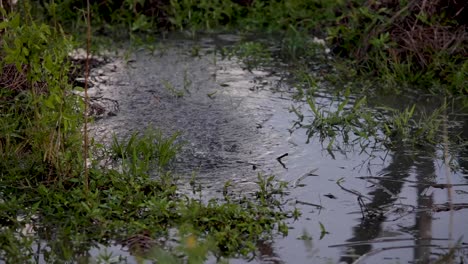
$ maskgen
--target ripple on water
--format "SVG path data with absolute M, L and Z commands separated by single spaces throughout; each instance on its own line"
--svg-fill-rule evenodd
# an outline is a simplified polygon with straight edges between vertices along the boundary
M 344 151 L 332 158 L 316 138 L 306 145 L 305 130 L 299 129 L 291 135 L 289 130 L 297 116 L 289 111 L 292 105 L 304 112 L 306 117 L 313 117 L 304 103 L 291 101 L 292 88 L 282 81 L 281 68 L 271 72 L 267 69 L 250 71 L 242 69 L 236 61 L 223 59 L 212 53 L 195 57 L 190 55 L 193 45 L 201 45 L 204 51 L 221 45 L 232 44 L 241 38 L 237 35 L 203 36 L 202 41 L 178 39 L 167 43 L 165 51 L 151 57 L 145 50 L 132 54 L 132 64 L 118 66 L 118 70 L 109 71 L 105 83 L 101 83 L 98 88 L 101 95 L 119 102 L 120 111 L 117 115 L 98 120 L 95 124 L 97 137 L 109 136 L 113 133 L 123 137 L 152 125 L 168 134 L 181 131 L 181 140 L 186 142 L 175 164 L 175 172 L 189 180 L 194 170 L 205 189 L 205 196 L 217 197 L 227 180 L 234 182 L 238 191 L 254 191 L 257 173 L 272 174 L 288 182 L 291 187 L 287 205 L 301 209 L 304 216 L 290 223 L 292 228 L 288 236 L 258 245 L 260 255 L 254 261 L 260 263 L 352 263 L 361 256 L 364 263 L 405 263 L 412 260 L 433 258 L 461 236 L 468 237 L 467 208 L 453 212 L 433 211 L 433 207 L 447 202 L 447 190 L 432 187 L 426 183 L 444 182 L 445 166 L 432 150 L 408 151 L 404 148 L 395 148 L 391 152 L 374 150 L 372 161 L 366 153 Z M 466 184 L 467 162 L 459 164 L 462 169 L 452 174 L 452 184 Z M 460 185 L 454 195 L 454 201 L 460 204 L 468 202 L 467 187 Z M 376 98 L 372 103 L 383 101 L 387 104 L 419 103 L 413 99 L 397 98 Z M 332 97 L 326 90 L 317 95 L 323 105 L 329 105 Z M 356 193 L 362 194 L 367 208 L 361 208 Z M 276 158 L 288 152 L 282 160 L 287 168 L 283 168 Z M 422 242 L 432 238 L 433 247 L 425 247 Z M 323 236 L 320 224 L 329 232 Z M 191 189 L 182 179 L 183 189 Z M 246 261 L 233 259 L 234 263 Z M 312 239 L 304 239 L 308 233 Z M 450 242 L 441 238 L 453 238 Z M 307 176 L 312 170 L 314 175 Z

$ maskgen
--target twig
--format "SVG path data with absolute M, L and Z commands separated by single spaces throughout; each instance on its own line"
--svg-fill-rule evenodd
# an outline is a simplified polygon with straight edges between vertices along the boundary
M 343 178 L 340 179 L 336 181 L 338 182 L 336 182 L 339 187 L 343 190 L 350 193 L 355 195 L 359 197 L 357 198 L 365 198 L 371 201 L 371 200 L 373 200 L 368 197 L 364 195 L 363 195 L 357 191 L 355 190 L 351 190 L 346 188 L 341 185 L 341 183 L 343 180 Z
M 286 165 L 281 161 L 281 159 L 289 155 L 287 154 L 289 153 L 286 153 L 282 155 L 276 158 L 276 159 L 283 167 L 283 168 L 287 169 Z
M 432 207 L 432 211 L 435 212 L 451 211 L 455 211 L 468 208 L 468 203 L 450 203 L 448 204 L 434 204 Z
M 403 246 L 385 247 L 373 250 L 361 256 L 355 261 L 351 264 L 356 264 L 363 263 L 364 259 L 365 259 L 371 256 L 375 255 L 384 251 L 390 250 L 401 249 L 412 248 L 427 247 L 431 247 L 440 248 L 440 246 L 438 245 L 434 245 L 430 244 L 432 245 L 413 245 Z
M 375 238 L 377 239 L 358 241 L 348 243 L 338 244 L 327 246 L 330 248 L 342 247 L 346 247 L 364 245 L 380 243 L 398 242 L 407 241 L 414 241 L 414 238 Z M 421 238 L 420 241 L 425 241 L 423 240 L 430 241 L 447 241 L 450 239 L 446 238 L 426 238 L 428 239 Z
M 299 177 L 299 178 L 295 180 L 293 184 L 293 188 L 299 187 L 298 186 L 302 180 L 309 176 L 319 176 L 313 173 L 319 169 L 317 168 L 316 168 L 312 170 Z
M 90 11 L 90 4 L 89 0 L 87 0 L 87 38 L 86 53 L 85 76 L 85 84 L 84 91 L 85 95 L 84 118 L 84 171 L 85 191 L 89 193 L 89 170 L 87 162 L 88 158 L 89 145 L 88 132 L 88 106 L 89 108 L 88 86 L 90 70 L 89 71 L 90 63 L 90 54 L 91 34 Z
M 384 177 L 368 176 L 363 176 L 359 177 L 356 178 L 360 179 L 368 180 L 371 179 L 376 179 L 385 181 L 398 182 L 404 182 L 413 183 L 421 185 L 426 185 L 430 187 L 443 189 L 446 188 L 457 187 L 464 186 L 468 186 L 468 184 L 447 184 L 431 183 L 427 183 L 418 181 L 406 180 L 402 180 L 392 179 Z M 372 182 L 372 183 L 376 184 L 373 182 Z
M 316 207 L 320 209 L 324 208 L 323 207 L 323 206 L 316 204 L 308 202 L 300 201 L 301 200 L 296 200 L 296 204 L 300 204 L 312 206 Z

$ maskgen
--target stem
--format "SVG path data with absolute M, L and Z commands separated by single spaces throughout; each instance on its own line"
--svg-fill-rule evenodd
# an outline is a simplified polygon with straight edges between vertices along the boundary
M 87 162 L 88 158 L 89 145 L 88 132 L 88 114 L 89 102 L 88 89 L 89 71 L 89 67 L 91 38 L 91 34 L 90 11 L 90 4 L 89 0 L 87 0 L 87 38 L 86 53 L 85 76 L 85 84 L 84 91 L 85 95 L 84 118 L 84 171 L 85 191 L 88 192 L 89 190 L 89 170 Z
M 453 206 L 451 176 L 450 166 L 449 147 L 448 123 L 448 118 L 447 107 L 445 108 L 445 112 L 443 118 L 443 134 L 444 156 L 444 163 L 447 185 L 447 197 L 448 201 L 447 202 L 449 206 L 450 211 L 449 220 L 449 232 L 448 236 L 451 241 L 453 235 L 453 216 L 454 210 Z M 447 100 L 445 97 L 444 104 L 445 106 L 447 105 Z M 452 246 L 450 241 L 449 243 L 449 248 Z

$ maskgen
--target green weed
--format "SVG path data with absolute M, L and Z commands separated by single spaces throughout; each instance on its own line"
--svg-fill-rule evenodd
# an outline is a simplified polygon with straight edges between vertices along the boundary
M 81 148 L 79 127 L 82 121 L 81 115 L 75 110 L 81 109 L 81 99 L 71 93 L 72 87 L 68 80 L 70 65 L 67 61 L 73 43 L 60 31 L 55 30 L 44 24 L 22 21 L 18 14 L 12 14 L 10 19 L 1 23 L 5 30 L 0 44 L 1 48 L 0 55 L 3 59 L 0 65 L 4 72 L 4 79 L 0 101 L 5 102 L 0 110 L 2 129 L 5 133 L 0 134 L 1 155 L 9 157 L 1 162 L 22 162 L 21 160 L 35 160 L 39 162 L 28 172 L 25 166 L 13 166 L 13 168 L 24 168 L 26 173 L 35 174 L 35 170 L 40 171 L 47 168 L 50 172 L 49 180 L 53 180 L 56 175 L 72 175 L 74 161 L 80 158 L 72 154 Z M 11 163 L 4 168 L 11 167 Z
M 162 80 L 162 83 L 165 89 L 176 98 L 180 98 L 184 96 L 184 92 L 183 91 L 176 88 L 173 84 L 166 80 Z
M 341 10 L 343 15 L 337 18 L 335 26 L 328 27 L 329 39 L 337 45 L 336 52 L 349 58 L 354 62 L 354 66 L 361 74 L 377 76 L 385 81 L 400 85 L 416 85 L 443 92 L 448 89 L 455 93 L 463 92 L 465 88 L 452 78 L 464 64 L 466 60 L 460 59 L 460 55 L 465 53 L 462 41 L 452 41 L 453 39 L 466 38 L 465 22 L 458 23 L 453 19 L 460 14 L 450 11 L 442 15 L 437 10 L 445 9 L 445 3 L 440 3 L 429 8 L 423 5 L 417 5 L 415 1 L 379 3 L 357 3 L 360 1 L 352 1 L 356 7 Z M 448 38 L 440 39 L 439 34 L 444 34 Z M 440 81 L 442 78 L 449 81 Z
M 407 108 L 402 111 L 398 111 L 394 109 L 385 109 L 392 114 L 387 114 L 382 124 L 385 135 L 394 142 L 410 143 L 412 145 L 423 145 L 429 143 L 435 144 L 437 140 L 441 124 L 441 119 L 440 117 L 445 108 L 445 106 L 438 108 L 429 115 L 421 113 L 419 117 L 414 116 L 416 107 L 414 104 L 411 108 Z
M 292 107 L 291 112 L 295 113 L 298 118 L 293 127 L 305 128 L 309 140 L 317 134 L 321 142 L 328 141 L 327 150 L 332 154 L 333 149 L 343 149 L 344 146 L 350 146 L 359 145 L 362 150 L 373 143 L 374 148 L 378 146 L 391 148 L 402 144 L 406 144 L 414 147 L 437 143 L 441 123 L 440 116 L 446 107 L 442 106 L 433 111 L 429 114 L 423 112 L 416 114 L 416 106 L 402 110 L 399 110 L 387 107 L 378 107 L 379 111 L 372 110 L 367 107 L 367 98 L 363 97 L 352 101 L 350 95 L 350 90 L 348 89 L 341 98 L 330 101 L 328 106 L 319 106 L 315 101 L 314 97 L 310 96 L 307 97 L 307 103 L 313 114 L 313 118 L 310 123 L 306 123 L 304 116 L 298 109 Z
M 217 28 L 221 26 L 229 25 L 234 20 L 239 17 L 239 13 L 241 9 L 241 6 L 230 1 L 214 0 L 203 0 L 199 1 L 185 0 L 179 1 L 171 0 L 169 7 L 168 5 L 169 20 L 175 27 L 181 30 L 187 28 L 194 29 L 194 30 L 203 28 L 209 30 Z
M 89 193 L 82 192 L 81 182 L 71 179 L 51 188 L 42 184 L 37 186 L 25 186 L 5 189 L 1 192 L 3 201 L 0 219 L 9 219 L 15 228 L 29 225 L 33 216 L 38 225 L 33 225 L 33 232 L 27 241 L 31 243 L 39 240 L 47 241 L 47 245 L 38 247 L 37 252 L 44 252 L 46 261 L 61 261 L 77 259 L 77 253 L 89 250 L 95 242 L 107 245 L 112 241 L 116 241 L 128 247 L 137 256 L 142 259 L 178 259 L 181 253 L 196 263 L 205 261 L 208 252 L 217 256 L 246 256 L 255 250 L 255 241 L 274 232 L 287 232 L 287 226 L 281 222 L 291 214 L 281 211 L 274 196 L 281 195 L 283 187 L 276 187 L 274 177 L 263 178 L 259 176 L 259 189 L 257 197 L 263 197 L 257 201 L 248 196 L 222 202 L 212 199 L 205 203 L 179 193 L 176 180 L 170 172 L 161 172 L 158 178 L 150 178 L 147 169 L 151 166 L 144 163 L 158 163 L 158 158 L 163 152 L 161 146 L 173 146 L 174 137 L 160 139 L 155 142 L 154 130 L 138 138 L 135 133 L 126 141 L 116 141 L 112 149 L 119 164 L 110 167 L 102 168 L 97 159 L 90 169 Z M 4 242 L 0 255 L 3 260 L 14 260 L 20 258 L 29 259 L 32 255 L 27 251 L 29 244 L 10 239 L 15 236 L 8 236 L 10 240 Z M 182 239 L 176 247 L 162 251 L 157 246 L 156 239 L 160 236 L 164 237 L 170 229 L 179 230 Z M 21 211 L 26 211 L 30 217 L 24 217 L 22 223 L 17 220 Z M 10 176 L 5 174 L 1 181 L 2 187 Z M 25 249 L 19 253 L 19 247 Z
M 143 170 L 143 172 L 147 173 L 154 168 L 150 166 L 152 163 L 156 164 L 158 169 L 165 168 L 173 158 L 174 158 L 181 147 L 181 144 L 176 142 L 178 135 L 177 133 L 167 138 L 163 137 L 162 132 L 151 128 L 148 128 L 140 138 L 138 131 L 132 134 L 129 139 L 119 141 L 115 135 L 113 138 L 113 142 L 111 146 L 112 154 L 113 156 L 122 160 L 126 164 L 131 165 L 135 169 Z
M 244 42 L 237 45 L 229 52 L 229 58 L 235 56 L 245 67 L 249 71 L 259 67 L 266 64 L 272 60 L 271 55 L 267 48 L 264 44 L 257 42 Z
M 335 105 L 331 103 L 328 109 L 317 106 L 312 97 L 307 98 L 307 102 L 314 115 L 314 119 L 310 125 L 303 126 L 307 129 L 308 140 L 318 132 L 321 140 L 328 139 L 333 139 L 339 135 L 342 137 L 344 144 L 348 144 L 350 139 L 349 133 L 351 132 L 363 138 L 367 138 L 374 133 L 372 128 L 374 124 L 365 109 L 366 97 L 362 97 L 354 102 L 354 105 L 350 106 L 350 90 L 348 89 L 344 95 L 344 99 Z M 327 146 L 330 150 L 331 145 Z
M 321 235 L 320 236 L 320 240 L 324 238 L 323 237 L 327 234 L 328 234 L 330 233 L 326 230 L 324 225 L 320 222 L 319 223 Z

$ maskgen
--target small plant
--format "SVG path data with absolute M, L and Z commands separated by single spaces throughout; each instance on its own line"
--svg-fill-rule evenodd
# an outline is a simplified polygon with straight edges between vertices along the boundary
M 382 124 L 385 135 L 393 141 L 401 141 L 415 145 L 420 145 L 424 143 L 436 143 L 437 136 L 441 123 L 440 116 L 445 107 L 444 105 L 434 111 L 429 116 L 422 112 L 418 121 L 415 117 L 415 111 L 416 107 L 414 104 L 411 108 L 407 108 L 402 111 L 403 112 L 392 109 L 387 109 L 393 115 L 386 115 L 385 120 Z
M 136 165 L 136 168 L 143 169 L 146 173 L 153 167 L 149 166 L 154 162 L 159 169 L 165 168 L 174 157 L 181 147 L 181 143 L 175 143 L 179 134 L 177 133 L 167 138 L 163 137 L 162 132 L 151 128 L 148 128 L 140 138 L 138 132 L 132 134 L 128 140 L 119 141 L 115 135 L 113 138 L 113 142 L 111 149 L 114 157 L 121 159 L 125 163 Z
M 271 57 L 270 53 L 266 47 L 262 44 L 258 42 L 247 42 L 240 44 L 231 50 L 231 54 L 236 56 L 245 66 L 248 71 L 252 70 L 270 61 L 271 61 Z
M 285 194 L 285 189 L 287 185 L 287 182 L 277 182 L 274 176 L 264 176 L 259 173 L 257 177 L 258 181 L 256 182 L 259 187 L 259 189 L 256 195 L 260 200 L 261 204 L 268 206 L 273 205 L 278 207 L 276 196 L 279 195 L 281 196 Z
M 351 132 L 364 138 L 367 138 L 376 132 L 372 128 L 372 121 L 365 109 L 366 97 L 363 97 L 358 100 L 350 107 L 349 102 L 350 91 L 349 89 L 345 92 L 343 101 L 342 101 L 335 105 L 330 105 L 329 109 L 324 109 L 317 106 L 312 97 L 307 98 L 307 102 L 314 115 L 314 121 L 309 125 L 303 125 L 307 130 L 308 140 L 318 132 L 321 140 L 330 139 L 330 143 L 327 149 L 331 149 L 334 139 L 337 135 L 341 135 L 344 144 L 348 144 L 350 139 L 349 133 Z
M 320 222 L 319 223 L 321 235 L 320 236 L 320 240 L 324 238 L 323 237 L 327 234 L 328 234 L 330 233 L 326 230 L 324 225 Z
M 341 144 L 345 146 L 358 144 L 363 151 L 371 142 L 382 146 L 391 148 L 402 143 L 414 146 L 420 146 L 436 143 L 439 129 L 441 122 L 439 117 L 445 106 L 440 107 L 428 115 L 423 112 L 416 115 L 416 105 L 402 111 L 386 107 L 381 107 L 379 112 L 366 108 L 366 96 L 356 100 L 351 105 L 350 91 L 349 89 L 343 94 L 344 98 L 340 102 L 330 101 L 328 108 L 318 105 L 310 95 L 306 100 L 313 114 L 313 119 L 310 124 L 304 124 L 304 115 L 297 109 L 293 107 L 290 111 L 295 113 L 298 119 L 294 124 L 293 128 L 295 127 L 307 129 L 308 140 L 317 134 L 322 142 L 326 140 L 328 141 L 327 149 L 333 157 L 332 149 L 343 149 L 337 143 L 336 138 L 339 137 Z
M 296 29 L 294 26 L 290 25 L 288 28 L 282 41 L 281 53 L 284 59 L 290 60 L 297 61 L 303 58 L 308 57 L 307 53 L 314 51 L 314 46 L 308 41 L 309 37 L 306 33 Z
M 165 89 L 175 97 L 178 98 L 180 98 L 184 96 L 184 92 L 175 88 L 173 84 L 172 84 L 166 80 L 162 80 L 163 85 Z

